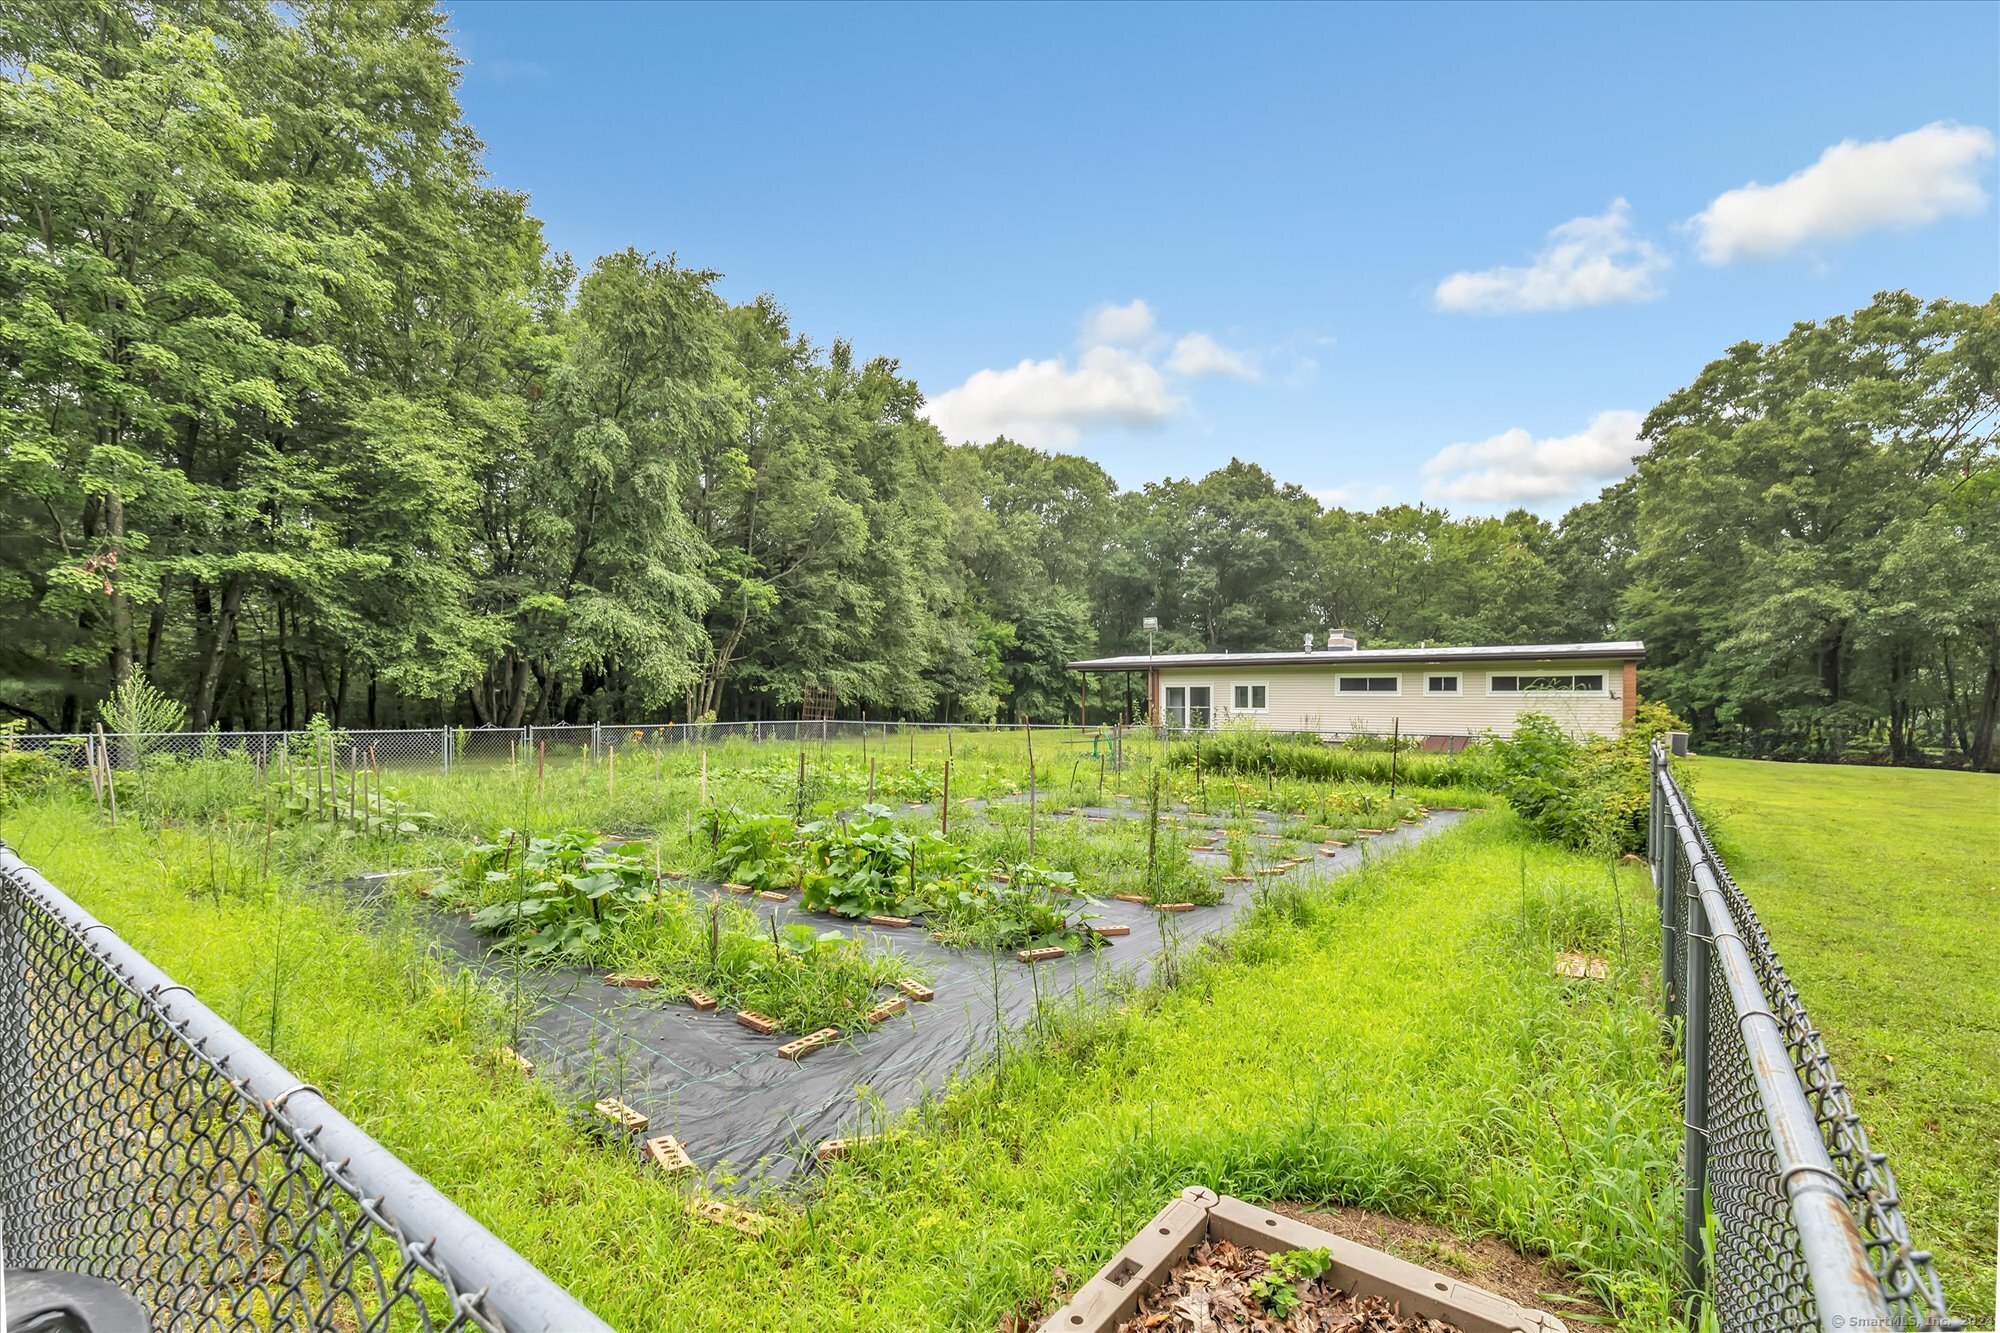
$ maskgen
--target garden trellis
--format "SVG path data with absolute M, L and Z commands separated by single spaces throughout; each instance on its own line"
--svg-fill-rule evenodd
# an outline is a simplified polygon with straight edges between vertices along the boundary
M 1716 853 L 1657 741 L 1652 752 L 1649 857 L 1661 907 L 1664 999 L 1686 1067 L 1682 1246 L 1690 1289 L 1704 1293 L 1723 1333 L 1785 1329 L 1952 1328 L 1929 1253 L 1914 1247 L 1887 1158 L 1871 1149 L 1859 1116 L 1763 927 Z
M 607 1326 L 197 999 L 0 844 L 0 1221 L 10 1266 L 78 1271 L 114 1282 L 141 1302 L 159 1329 L 401 1329 L 587 1333 Z

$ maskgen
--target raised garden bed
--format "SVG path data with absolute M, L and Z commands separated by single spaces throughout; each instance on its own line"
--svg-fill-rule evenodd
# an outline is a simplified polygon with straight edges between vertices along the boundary
M 1078 1292 L 1040 1326 L 1045 1333 L 1118 1333 L 1142 1328 L 1150 1333 L 1205 1333 L 1225 1329 L 1286 1331 L 1297 1328 L 1341 1327 L 1372 1333 L 1567 1333 L 1561 1320 L 1437 1272 L 1199 1186 L 1170 1202 Z M 1312 1256 L 1310 1261 L 1272 1264 L 1272 1257 L 1294 1252 Z

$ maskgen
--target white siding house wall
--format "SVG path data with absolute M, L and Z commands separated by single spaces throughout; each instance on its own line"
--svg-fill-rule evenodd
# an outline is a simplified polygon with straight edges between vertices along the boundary
M 1520 714 L 1537 711 L 1553 717 L 1575 734 L 1616 734 L 1623 717 L 1623 662 L 1607 661 L 1483 661 L 1422 665 L 1369 663 L 1260 666 L 1247 661 L 1242 668 L 1162 667 L 1159 673 L 1162 700 L 1170 688 L 1207 685 L 1212 689 L 1214 726 L 1242 716 L 1269 730 L 1388 734 L 1399 721 L 1402 734 L 1424 736 L 1510 735 Z M 1488 690 L 1491 676 L 1601 674 L 1605 688 L 1595 693 L 1548 691 L 1497 694 Z M 1397 677 L 1399 693 L 1341 693 L 1336 682 L 1342 675 Z M 1232 707 L 1235 685 L 1265 685 L 1267 706 L 1263 711 L 1240 714 Z M 1426 683 L 1433 676 L 1457 676 L 1460 690 L 1455 694 L 1429 694 Z

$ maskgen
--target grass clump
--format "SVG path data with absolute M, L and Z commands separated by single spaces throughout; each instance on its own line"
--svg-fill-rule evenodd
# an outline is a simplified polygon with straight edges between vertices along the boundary
M 1245 727 L 1227 727 L 1199 738 L 1173 742 L 1169 755 L 1170 764 L 1207 773 L 1245 775 L 1321 783 L 1344 781 L 1429 788 L 1485 786 L 1492 778 L 1490 745 L 1476 741 L 1455 754 L 1431 751 L 1386 737 L 1357 737 L 1328 744 L 1315 733 L 1285 733 Z

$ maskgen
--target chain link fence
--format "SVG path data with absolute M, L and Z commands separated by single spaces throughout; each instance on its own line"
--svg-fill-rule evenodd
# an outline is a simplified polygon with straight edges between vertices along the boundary
M 150 761 L 239 757 L 262 765 L 328 748 L 343 769 L 365 761 L 375 767 L 429 767 L 449 771 L 455 764 L 523 761 L 540 753 L 553 760 L 587 754 L 596 759 L 618 750 L 673 745 L 714 746 L 734 741 L 806 744 L 853 740 L 883 741 L 915 735 L 980 735 L 1132 732 L 1110 724 L 1083 728 L 1062 724 L 932 723 L 824 719 L 699 723 L 583 723 L 510 727 L 238 732 L 225 731 L 125 734 L 83 733 L 22 733 L 0 738 L 0 745 L 57 756 L 82 771 L 100 746 L 114 768 L 131 768 Z
M 1683 1250 L 1690 1289 L 1703 1294 L 1722 1332 L 1775 1330 L 1956 1329 L 1963 1325 L 1947 1315 L 1930 1254 L 1914 1247 L 1886 1157 L 1871 1151 L 1859 1117 L 1764 930 L 1720 860 L 1656 743 L 1652 763 L 1649 853 L 1662 919 L 1663 994 L 1686 1068 L 1683 1225 Z
M 609 1333 L 605 1325 L 270 1058 L 0 844 L 0 1223 L 9 1267 L 76 1271 L 113 1282 L 139 1301 L 161 1330 L 485 1330 L 489 1333 Z

